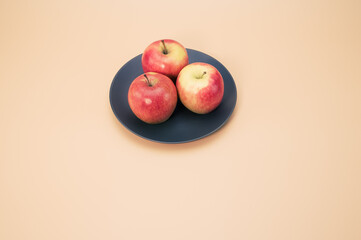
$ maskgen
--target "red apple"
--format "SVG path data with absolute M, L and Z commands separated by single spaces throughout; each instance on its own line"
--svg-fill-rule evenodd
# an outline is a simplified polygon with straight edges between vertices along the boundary
M 190 110 L 196 113 L 201 114 L 205 114 L 210 112 L 214 110 L 221 102 L 223 97 L 224 91 L 224 84 L 223 79 L 219 71 L 213 66 L 209 64 L 197 62 L 188 65 L 181 70 L 176 81 L 176 85 L 178 92 L 179 97 L 183 105 Z
M 156 124 L 161 123 L 165 121 L 170 117 L 174 110 L 176 106 L 177 102 L 177 91 L 175 86 L 171 79 L 164 75 L 157 73 L 152 72 L 148 72 L 141 75 L 134 79 L 129 88 L 128 93 L 128 102 L 130 107 L 132 111 L 138 118 L 147 123 L 152 124 Z
M 184 67 L 188 64 L 188 55 L 186 50 L 181 44 L 176 41 L 168 39 L 156 41 L 149 45 L 145 50 L 142 56 L 142 65 L 144 72 L 155 72 L 163 74 L 174 80 L 176 79 L 180 71 Z

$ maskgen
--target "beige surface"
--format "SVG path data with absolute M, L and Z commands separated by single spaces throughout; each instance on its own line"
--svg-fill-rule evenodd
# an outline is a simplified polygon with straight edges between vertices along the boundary
M 0 240 L 81 239 L 172 240 L 309 239 L 335 239 L 357 240 L 361 239 L 361 33 L 361 1 L 212 1 L 152 1 L 148 3 L 135 1 L 2 1 L 0 6 Z M 235 111 L 227 125 L 207 138 L 189 144 L 170 145 L 148 142 L 128 132 L 114 117 L 108 99 L 110 83 L 118 69 L 152 42 L 162 38 L 174 38 L 187 47 L 205 52 L 221 61 L 233 75 L 238 89 L 238 100 Z

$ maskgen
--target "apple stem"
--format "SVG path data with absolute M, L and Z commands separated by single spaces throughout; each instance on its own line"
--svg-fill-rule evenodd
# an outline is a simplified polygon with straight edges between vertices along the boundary
M 164 48 L 163 51 L 164 54 L 168 54 L 168 52 L 164 42 L 164 40 L 161 40 L 162 43 Z
M 206 73 L 206 71 L 204 71 L 201 77 L 202 78 Z
M 145 79 L 146 78 L 148 86 L 152 86 L 146 74 L 144 74 Z

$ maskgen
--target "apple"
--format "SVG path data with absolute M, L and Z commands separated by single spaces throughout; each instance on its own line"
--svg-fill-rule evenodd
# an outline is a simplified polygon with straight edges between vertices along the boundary
M 142 57 L 142 66 L 144 72 L 155 72 L 163 74 L 175 81 L 178 75 L 182 68 L 188 65 L 188 55 L 186 49 L 178 42 L 174 40 L 168 39 L 160 40 L 151 43 L 144 51 Z
M 166 76 L 158 73 L 150 72 L 141 75 L 134 79 L 129 88 L 128 93 L 128 102 L 131 109 L 134 114 L 141 120 L 147 123 L 152 124 L 156 124 L 161 123 L 167 120 L 173 113 L 177 103 L 177 91 L 173 81 Z
M 176 81 L 176 87 L 178 91 L 178 95 L 183 105 L 190 110 L 195 113 L 201 114 L 205 114 L 210 112 L 214 110 L 221 102 L 223 97 L 224 91 L 224 84 L 222 76 L 218 70 L 213 66 L 206 63 L 197 62 L 188 65 L 181 70 Z

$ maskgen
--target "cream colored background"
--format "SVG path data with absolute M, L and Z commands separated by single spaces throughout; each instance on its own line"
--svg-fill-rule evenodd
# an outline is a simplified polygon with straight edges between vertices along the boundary
M 270 1 L 266 0 L 244 1 L 143 1 L 0 1 L 0 240 L 80 239 L 169 240 L 312 239 L 361 239 L 361 27 L 361 1 Z M 233 75 L 238 89 L 238 101 L 232 118 L 221 130 L 206 138 L 192 143 L 173 145 L 154 143 L 140 138 L 127 131 L 116 119 L 111 110 L 108 98 L 110 84 L 118 69 L 152 42 L 162 38 L 176 39 L 185 46 L 205 52 L 221 61 Z

